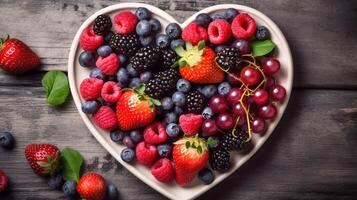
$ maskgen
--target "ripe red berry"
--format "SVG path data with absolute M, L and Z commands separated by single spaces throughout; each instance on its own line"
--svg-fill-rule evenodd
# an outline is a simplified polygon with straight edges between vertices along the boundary
M 274 75 L 279 71 L 280 67 L 280 63 L 277 59 L 271 58 L 262 58 L 261 61 L 261 65 L 262 63 L 264 73 L 266 73 L 268 75 L 272 76 Z
M 111 131 L 112 130 L 117 126 L 116 114 L 115 113 L 109 106 L 101 106 L 97 112 L 92 116 L 93 120 L 97 126 L 98 126 L 103 129 Z
M 83 99 L 88 100 L 86 101 L 95 100 L 100 97 L 102 86 L 103 88 L 103 80 L 95 78 L 87 78 L 83 80 L 80 85 L 80 93 Z
M 245 112 L 243 108 L 241 103 L 238 103 L 234 105 L 232 109 L 232 112 L 237 116 L 245 116 Z
M 115 75 L 118 70 L 119 66 L 119 61 L 118 57 L 115 53 L 111 53 L 109 56 L 105 57 L 99 57 L 96 62 L 96 66 L 105 74 L 110 76 Z
M 254 34 L 256 30 L 256 23 L 254 19 L 249 15 L 245 13 L 241 13 L 233 19 L 231 27 L 233 35 L 237 38 L 242 39 L 250 39 Z
M 119 86 L 113 81 L 109 81 L 105 83 L 104 84 L 101 91 L 101 96 L 105 101 L 110 103 L 114 103 L 118 101 L 121 95 L 121 90 L 120 86 Z
M 76 188 L 79 194 L 82 199 L 93 200 L 100 200 L 104 199 L 107 190 L 106 183 L 104 179 L 101 175 L 94 173 L 87 173 L 82 176 L 78 182 Z
M 222 19 L 217 19 L 210 23 L 208 29 L 208 33 L 209 39 L 212 44 L 222 44 L 229 40 L 231 36 L 231 29 L 230 25 L 226 20 Z
M 170 160 L 166 158 L 163 158 L 155 162 L 151 168 L 151 172 L 154 177 L 159 181 L 165 183 L 167 183 L 173 180 L 174 176 L 174 169 L 172 165 Z
M 277 110 L 275 106 L 272 104 L 268 104 L 268 105 L 260 107 L 258 111 L 259 118 L 260 117 L 264 119 L 273 119 L 275 118 L 277 114 Z
M 255 133 L 259 134 L 263 134 L 266 130 L 267 126 L 266 128 L 266 123 L 264 119 L 258 118 L 256 118 L 251 124 L 252 131 Z
M 202 132 L 204 136 L 210 136 L 214 135 L 218 133 L 218 128 L 216 124 L 216 121 L 212 119 L 208 119 L 204 121 L 202 125 Z
M 0 169 L 0 193 L 6 189 L 8 185 L 9 180 L 5 173 Z
M 182 39 L 187 42 L 191 43 L 192 45 L 196 45 L 201 41 L 203 40 L 206 41 L 208 40 L 208 35 L 206 29 L 203 27 L 199 26 L 194 22 L 193 22 L 183 29 L 182 34 Z
M 168 137 L 166 131 L 164 124 L 161 122 L 156 122 L 150 125 L 145 128 L 143 134 L 145 142 L 149 144 L 158 144 L 162 143 L 166 141 Z
M 82 33 L 80 39 L 80 45 L 84 50 L 89 51 L 95 51 L 103 42 L 103 37 L 101 36 L 96 35 L 91 27 L 87 27 Z
M 227 95 L 227 97 L 226 97 L 228 102 L 232 105 L 239 103 L 240 99 L 242 96 L 244 92 L 242 89 L 238 88 L 232 88 Z
M 251 66 L 247 66 L 243 68 L 240 75 L 240 78 L 245 85 L 249 86 L 256 85 L 258 83 L 260 76 L 260 75 L 259 71 L 255 68 Z
M 253 100 L 257 106 L 261 106 L 266 104 L 266 102 L 267 104 L 269 99 L 268 92 L 266 90 L 262 89 L 257 89 L 259 90 L 255 91 L 252 97 Z
M 210 100 L 209 105 L 214 113 L 219 113 L 217 114 L 223 113 L 227 111 L 229 107 L 228 103 L 223 95 L 213 95 Z
M 179 119 L 179 123 L 182 130 L 186 135 L 193 135 L 198 133 L 201 127 L 202 122 L 203 120 L 202 115 L 189 113 L 190 114 L 185 114 L 180 116 Z
M 114 20 L 114 28 L 118 34 L 129 34 L 135 30 L 138 20 L 138 18 L 132 12 L 128 11 L 122 11 L 115 15 Z
M 157 151 L 155 146 L 147 143 L 143 141 L 144 142 L 140 142 L 136 147 L 136 153 L 137 161 L 142 164 L 147 166 L 151 166 L 154 163 L 158 156 Z
M 271 98 L 277 101 L 281 101 L 285 98 L 286 94 L 286 91 L 284 87 L 278 84 L 277 84 L 273 86 L 272 86 L 269 91 Z
M 233 127 L 235 123 L 235 119 L 232 114 L 228 113 L 223 113 L 218 116 L 216 120 L 216 125 L 217 123 L 218 128 L 225 130 L 227 130 L 233 128 Z

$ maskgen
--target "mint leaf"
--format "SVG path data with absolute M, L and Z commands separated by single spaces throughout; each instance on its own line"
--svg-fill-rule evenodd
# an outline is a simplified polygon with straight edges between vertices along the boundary
M 68 79 L 65 73 L 64 73 L 60 71 L 48 71 L 42 79 L 42 85 L 44 88 L 46 93 L 47 101 L 49 104 L 54 105 L 58 105 L 63 104 L 66 100 L 69 93 L 69 86 Z
M 263 41 L 256 41 L 251 44 L 252 53 L 254 57 L 262 56 L 267 54 L 272 51 L 275 47 L 276 45 L 270 40 L 265 40 Z
M 61 150 L 60 162 L 61 162 L 63 170 L 62 171 L 62 175 L 64 180 L 67 180 L 78 181 L 80 177 L 80 173 L 81 167 L 83 163 L 83 158 L 81 154 L 77 151 L 70 148 L 65 148 Z

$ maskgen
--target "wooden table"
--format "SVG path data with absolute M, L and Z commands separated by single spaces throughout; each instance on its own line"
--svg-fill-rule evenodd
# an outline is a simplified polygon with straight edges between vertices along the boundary
M 257 154 L 237 172 L 215 188 L 203 195 L 200 199 L 267 199 L 357 199 L 357 22 L 357 1 L 339 0 L 307 0 L 251 1 L 245 0 L 235 2 L 253 7 L 263 12 L 276 22 L 285 34 L 293 53 L 295 71 L 294 90 L 287 110 L 273 135 Z M 122 199 L 163 199 L 165 198 L 132 175 L 112 158 L 108 153 L 92 136 L 82 121 L 72 100 L 60 107 L 52 107 L 46 104 L 44 91 L 39 81 L 47 70 L 66 70 L 69 48 L 76 32 L 82 22 L 97 10 L 116 3 L 118 1 L 54 0 L 28 0 L 24 1 L 0 0 L 0 20 L 1 34 L 9 33 L 12 37 L 20 38 L 40 55 L 43 65 L 40 70 L 20 77 L 15 77 L 0 73 L 0 129 L 11 131 L 17 138 L 17 147 L 11 151 L 0 150 L 0 166 L 11 178 L 11 188 L 9 192 L 0 196 L 1 200 L 24 199 L 66 199 L 62 193 L 48 189 L 47 182 L 32 173 L 24 158 L 24 144 L 51 142 L 61 147 L 68 146 L 80 151 L 86 159 L 86 170 L 99 172 L 118 186 Z M 195 12 L 205 7 L 226 2 L 219 0 L 187 1 L 172 0 L 154 1 L 144 1 L 165 10 L 182 21 Z

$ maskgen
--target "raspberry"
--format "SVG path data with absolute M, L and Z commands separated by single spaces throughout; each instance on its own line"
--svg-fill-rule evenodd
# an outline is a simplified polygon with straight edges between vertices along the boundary
M 89 51 L 95 51 L 103 42 L 103 37 L 101 36 L 96 35 L 91 27 L 87 27 L 82 33 L 80 39 L 80 45 L 84 50 Z
M 173 180 L 174 176 L 174 170 L 172 165 L 169 159 L 165 158 L 162 158 L 154 163 L 154 164 L 151 168 L 151 172 L 154 177 L 159 181 L 162 182 L 167 183 Z
M 91 100 L 95 100 L 100 97 L 101 90 L 103 86 L 103 80 L 95 78 L 87 78 L 83 80 L 80 85 L 80 93 L 82 97 L 83 98 L 88 101 Z
M 151 166 L 155 161 L 158 156 L 157 151 L 155 146 L 147 143 L 143 141 L 144 142 L 140 142 L 136 147 L 136 153 L 137 161 L 142 164 L 147 166 Z
M 198 133 L 202 123 L 203 119 L 201 115 L 189 113 L 190 114 L 181 115 L 179 119 L 179 123 L 183 132 L 187 135 L 193 135 Z
M 185 41 L 189 42 L 193 45 L 196 45 L 202 40 L 208 41 L 208 35 L 206 29 L 200 26 L 198 26 L 195 22 L 191 22 L 186 28 L 185 27 L 182 33 L 182 39 Z
M 122 11 L 124 12 L 119 12 L 114 18 L 114 27 L 117 33 L 122 34 L 128 34 L 134 31 L 136 27 L 138 20 L 137 18 L 132 12 L 128 11 Z
M 241 13 L 241 14 L 234 18 L 231 26 L 232 32 L 235 37 L 241 39 L 250 39 L 254 34 L 256 30 L 256 23 L 254 19 L 249 15 L 245 13 Z
M 159 144 L 165 142 L 167 139 L 167 135 L 165 126 L 160 122 L 156 122 L 146 127 L 144 131 L 144 141 L 150 144 Z
M 111 53 L 110 55 L 104 58 L 105 57 L 99 57 L 96 62 L 96 66 L 105 74 L 110 76 L 115 75 L 119 67 L 119 60 L 116 54 L 115 53 Z
M 208 29 L 208 33 L 209 39 L 212 44 L 221 44 L 227 41 L 228 41 L 231 36 L 231 28 L 229 23 L 225 20 L 221 19 L 217 19 L 210 23 Z
M 101 96 L 106 102 L 113 103 L 118 101 L 120 96 L 121 96 L 121 89 L 116 83 L 112 81 L 109 81 L 105 83 L 104 84 L 101 91 Z
M 114 111 L 108 106 L 101 106 L 99 109 L 92 117 L 96 125 L 103 129 L 110 131 L 116 128 L 117 124 L 116 115 Z

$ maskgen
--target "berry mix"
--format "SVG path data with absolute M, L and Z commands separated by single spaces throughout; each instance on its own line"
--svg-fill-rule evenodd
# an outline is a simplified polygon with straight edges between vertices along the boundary
M 91 26 L 85 29 L 80 38 L 80 45 L 83 50 L 79 57 L 79 64 L 83 67 L 90 69 L 90 77 L 83 80 L 80 85 L 80 94 L 83 99 L 82 111 L 91 116 L 97 126 L 109 132 L 111 140 L 126 146 L 121 153 L 122 160 L 128 163 L 138 163 L 149 167 L 153 176 L 160 182 L 168 183 L 174 180 L 181 186 L 187 185 L 197 176 L 205 185 L 214 182 L 214 170 L 223 173 L 231 168 L 230 152 L 237 151 L 242 153 L 247 152 L 252 145 L 252 133 L 264 134 L 269 124 L 277 115 L 277 103 L 284 100 L 286 90 L 273 77 L 279 72 L 280 64 L 273 56 L 272 48 L 264 52 L 256 44 L 272 44 L 269 31 L 266 27 L 257 25 L 254 19 L 249 14 L 230 8 L 220 13 L 209 14 L 203 13 L 197 15 L 196 19 L 183 29 L 177 23 L 171 23 L 164 27 L 152 15 L 147 8 L 141 7 L 131 11 L 120 11 L 112 17 L 105 15 L 99 15 Z

